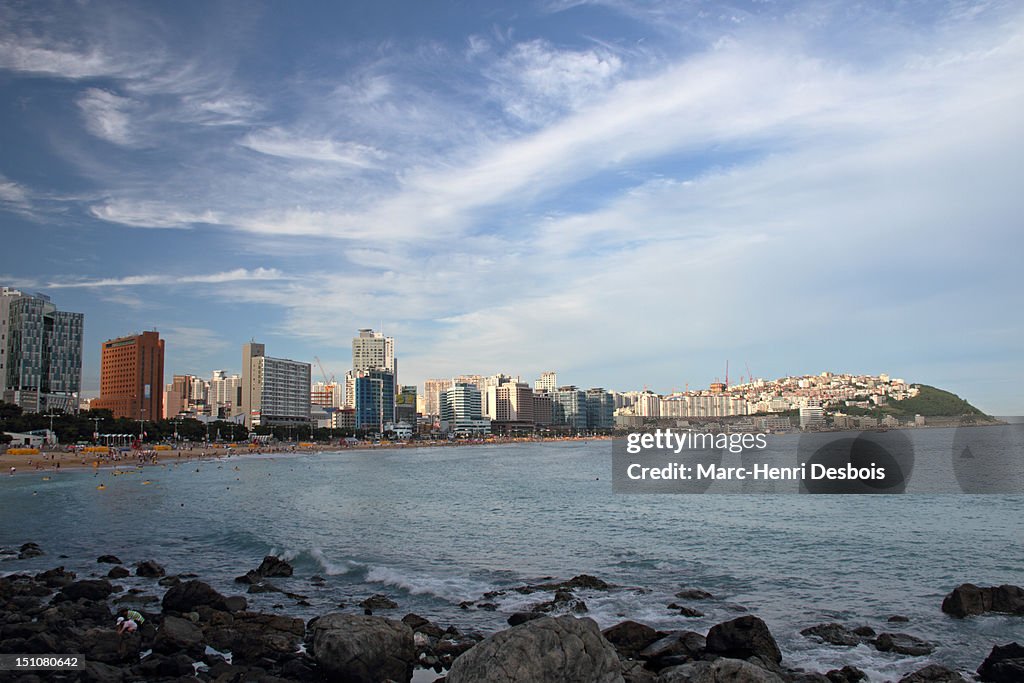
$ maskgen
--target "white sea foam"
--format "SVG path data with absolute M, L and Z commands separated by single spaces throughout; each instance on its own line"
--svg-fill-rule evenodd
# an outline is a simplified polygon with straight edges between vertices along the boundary
M 366 582 L 395 587 L 414 595 L 427 595 L 434 596 L 455 604 L 468 600 L 479 600 L 482 594 L 493 589 L 492 585 L 460 577 L 452 576 L 446 577 L 421 574 L 410 576 L 395 568 L 383 566 L 371 565 L 367 568 Z

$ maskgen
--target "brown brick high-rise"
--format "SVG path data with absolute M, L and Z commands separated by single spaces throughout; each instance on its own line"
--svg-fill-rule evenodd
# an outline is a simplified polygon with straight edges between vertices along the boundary
M 103 342 L 101 349 L 101 363 L 100 396 L 91 402 L 90 409 L 110 409 L 114 417 L 121 417 L 137 420 L 159 420 L 163 418 L 164 342 L 156 331 L 148 331 L 138 335 L 124 337 Z

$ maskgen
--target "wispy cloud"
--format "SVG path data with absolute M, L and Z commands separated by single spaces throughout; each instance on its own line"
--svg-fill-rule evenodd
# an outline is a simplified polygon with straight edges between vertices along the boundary
M 278 127 L 273 127 L 263 131 L 251 133 L 239 141 L 242 146 L 267 155 L 296 160 L 333 163 L 358 167 L 373 167 L 384 157 L 384 153 L 374 147 L 350 141 L 338 141 L 327 138 L 313 138 L 297 136 Z
M 195 212 L 184 210 L 172 204 L 150 201 L 140 201 L 110 200 L 103 203 L 90 206 L 89 211 L 93 216 L 104 221 L 132 227 L 169 229 L 190 229 L 197 224 L 218 224 L 223 221 L 218 214 L 210 210 Z
M 290 279 L 276 268 L 263 268 L 249 269 L 239 268 L 234 270 L 204 275 L 142 275 L 73 282 L 53 282 L 46 285 L 50 289 L 149 286 L 157 285 L 166 286 L 197 284 L 218 284 L 245 281 L 269 281 Z

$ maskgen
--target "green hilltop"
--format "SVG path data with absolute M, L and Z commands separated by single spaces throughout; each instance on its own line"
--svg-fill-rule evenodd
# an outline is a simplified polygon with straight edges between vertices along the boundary
M 921 384 L 914 384 L 921 392 L 916 396 L 899 401 L 890 401 L 886 407 L 893 413 L 911 416 L 920 415 L 927 417 L 934 417 L 975 416 L 982 417 L 986 415 L 967 401 L 952 393 L 932 386 Z

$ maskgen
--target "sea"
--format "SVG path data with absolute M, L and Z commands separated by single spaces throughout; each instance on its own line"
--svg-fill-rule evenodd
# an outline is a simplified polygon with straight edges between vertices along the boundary
M 824 672 L 851 663 L 877 681 L 894 680 L 931 662 L 973 673 L 994 645 L 1024 641 L 1024 617 L 993 614 L 958 620 L 940 612 L 942 598 L 959 583 L 1024 585 L 1024 494 L 805 495 L 790 493 L 621 494 L 612 492 L 612 441 L 593 440 L 415 448 L 367 449 L 301 454 L 226 457 L 119 469 L 36 471 L 0 478 L 0 574 L 67 567 L 83 577 L 104 575 L 110 566 L 97 564 L 97 555 L 116 554 L 128 566 L 151 558 L 172 574 L 194 574 L 225 594 L 239 594 L 248 587 L 233 581 L 271 553 L 288 559 L 296 569 L 293 577 L 270 579 L 279 588 L 305 597 L 308 607 L 278 592 L 247 595 L 252 608 L 308 618 L 336 610 L 363 613 L 357 603 L 376 593 L 391 597 L 400 607 L 375 613 L 397 618 L 412 611 L 441 625 L 486 634 L 505 628 L 508 616 L 551 598 L 550 593 L 521 594 L 510 588 L 590 574 L 617 586 L 610 591 L 577 591 L 602 629 L 630 618 L 663 630 L 687 629 L 705 633 L 713 625 L 749 612 L 764 619 L 780 644 L 786 665 Z M 818 643 L 799 634 L 803 628 L 826 622 L 908 633 L 937 644 L 932 656 L 914 657 Z M 910 432 L 919 468 L 950 459 L 951 430 L 925 429 Z M 134 577 L 116 582 L 158 597 L 163 591 L 151 579 Z M 47 555 L 19 561 L 11 551 L 26 541 L 38 543 Z M 686 587 L 709 591 L 713 599 L 686 602 L 673 596 Z M 666 607 L 672 601 L 699 609 L 705 616 L 689 619 Z M 1008 443 L 1021 443 L 1021 425 L 985 428 L 1010 430 Z M 1009 453 L 1021 472 L 1024 452 Z M 907 623 L 887 623 L 893 614 L 908 617 Z M 775 437 L 791 447 L 799 435 Z

